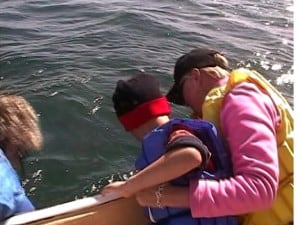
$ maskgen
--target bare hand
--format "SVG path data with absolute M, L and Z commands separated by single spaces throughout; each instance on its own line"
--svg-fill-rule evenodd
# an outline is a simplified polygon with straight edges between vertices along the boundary
M 126 181 L 116 181 L 118 182 L 114 182 L 107 185 L 102 189 L 101 194 L 105 195 L 106 194 L 112 193 L 116 193 L 123 197 L 130 197 L 133 193 L 130 192 L 130 190 L 128 190 L 126 183 Z

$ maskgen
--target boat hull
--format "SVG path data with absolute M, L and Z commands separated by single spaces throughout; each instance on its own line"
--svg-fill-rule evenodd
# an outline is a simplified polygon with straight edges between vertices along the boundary
M 144 225 L 149 224 L 149 220 L 145 217 L 143 208 L 136 202 L 135 198 L 120 198 L 109 200 L 103 200 L 101 196 L 98 196 L 95 203 L 89 204 L 91 203 L 86 204 L 88 199 L 77 200 L 56 206 L 21 214 L 10 218 L 0 225 L 15 225 L 19 224 L 38 225 L 109 225 Z M 84 206 L 78 207 L 82 202 Z

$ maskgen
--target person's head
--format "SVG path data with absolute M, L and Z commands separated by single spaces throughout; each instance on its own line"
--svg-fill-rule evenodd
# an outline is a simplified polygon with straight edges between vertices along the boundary
M 11 162 L 13 166 L 18 167 L 21 159 L 26 155 L 28 151 L 33 150 L 38 150 L 42 148 L 43 139 L 39 125 L 39 119 L 35 111 L 28 101 L 23 98 L 24 97 L 13 95 L 0 95 L 0 146 L 7 156 Z
M 126 80 L 118 80 L 112 99 L 117 117 L 125 130 L 132 133 L 136 138 L 140 140 L 149 132 L 157 126 L 163 123 L 167 122 L 169 114 L 171 113 L 171 108 L 165 96 L 161 93 L 158 80 L 154 76 L 144 73 L 140 73 Z
M 230 71 L 227 59 L 223 55 L 217 51 L 209 49 L 203 48 L 196 48 L 178 58 L 175 65 L 174 70 L 173 79 L 174 77 L 174 84 L 167 94 L 167 99 L 171 102 L 181 105 L 188 105 L 195 110 L 201 108 L 204 99 L 207 94 L 211 89 L 224 83 L 223 81 L 228 77 Z

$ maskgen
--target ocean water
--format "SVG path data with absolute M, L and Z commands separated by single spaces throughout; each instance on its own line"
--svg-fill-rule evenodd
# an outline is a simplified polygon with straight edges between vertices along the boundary
M 148 1 L 140 0 L 52 0 L 1 0 L 0 5 L 0 91 L 21 94 L 31 102 L 39 114 L 45 141 L 43 149 L 39 152 L 31 155 L 25 162 L 25 175 L 22 179 L 25 188 L 37 208 L 45 207 L 98 193 L 102 186 L 113 180 L 126 178 L 133 167 L 139 148 L 137 141 L 123 130 L 114 114 L 111 98 L 117 80 L 126 78 L 139 71 L 145 71 L 153 74 L 159 78 L 164 93 L 171 85 L 174 62 L 180 55 L 198 46 L 215 48 L 223 52 L 230 61 L 232 67 L 242 66 L 255 69 L 260 72 L 277 87 L 293 107 L 294 65 L 293 55 L 294 49 L 293 33 L 294 29 L 293 0 L 263 0 L 254 1 L 246 0 L 233 1 L 157 0 Z M 189 110 L 175 105 L 173 115 L 183 116 L 188 115 Z

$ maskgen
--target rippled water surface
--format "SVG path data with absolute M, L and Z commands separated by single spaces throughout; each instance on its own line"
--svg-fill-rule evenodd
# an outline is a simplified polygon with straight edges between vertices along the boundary
M 114 1 L 102 0 L 67 0 L 41 1 L 1 0 L 0 5 L 0 91 L 21 93 L 32 103 L 40 115 L 45 141 L 44 147 L 40 153 L 34 154 L 25 162 L 25 169 L 24 185 L 35 205 L 39 208 L 94 194 L 111 179 L 119 179 L 128 175 L 126 172 L 131 170 L 138 151 L 138 143 L 128 134 L 122 130 L 114 114 L 111 101 L 111 96 L 117 80 L 128 77 L 138 71 L 145 71 L 156 75 L 161 83 L 162 90 L 166 92 L 171 84 L 171 76 L 176 59 L 183 53 L 197 46 L 208 46 L 222 51 L 230 59 L 232 67 L 244 66 L 258 70 L 277 87 L 293 106 L 293 45 L 293 2 L 289 0 L 229 1 L 158 0 L 148 1 L 140 0 Z M 186 115 L 189 110 L 175 106 L 173 115 Z

